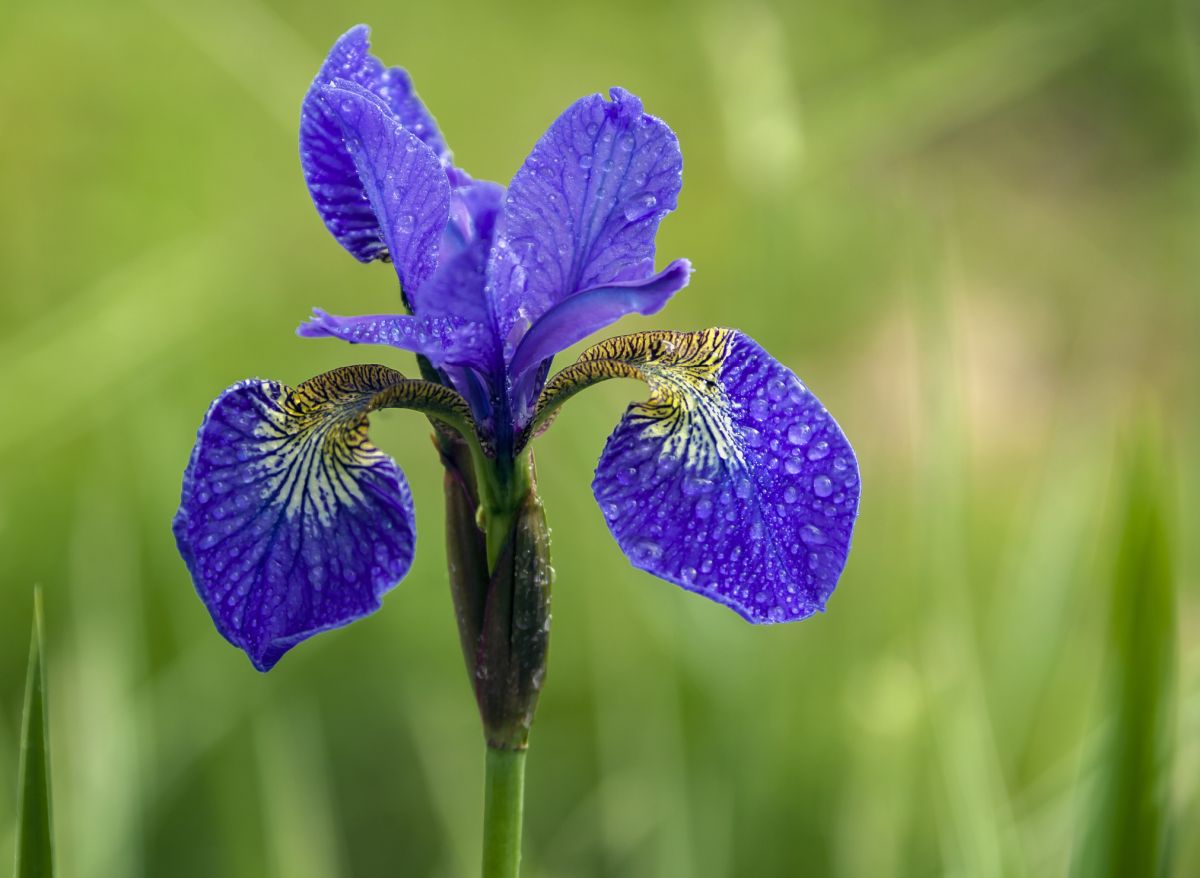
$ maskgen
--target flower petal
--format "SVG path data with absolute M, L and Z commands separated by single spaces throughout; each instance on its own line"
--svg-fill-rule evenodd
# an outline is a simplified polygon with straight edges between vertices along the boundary
M 378 610 L 382 596 L 406 574 L 412 561 L 415 532 L 413 503 L 407 482 L 395 462 L 368 442 L 366 415 L 380 393 L 404 379 L 384 367 L 353 367 L 312 379 L 294 390 L 274 381 L 250 380 L 232 386 L 213 403 L 202 425 L 184 479 L 181 504 L 173 528 L 198 592 L 223 637 L 246 652 L 257 669 L 268 671 L 289 648 L 316 633 L 343 625 Z
M 539 404 L 540 420 L 580 388 L 608 377 L 641 377 L 652 388 L 649 402 L 631 405 L 604 448 L 592 487 L 611 532 L 634 565 L 728 606 L 753 623 L 795 621 L 823 608 L 846 562 L 859 501 L 859 472 L 853 451 L 837 424 L 800 380 L 747 336 L 725 328 L 692 333 L 645 333 L 611 339 L 586 351 L 577 363 L 552 378 Z
M 379 258 L 386 250 L 379 227 L 354 161 L 345 143 L 341 124 L 321 98 L 321 90 L 338 78 L 354 82 L 379 98 L 399 123 L 428 146 L 445 166 L 450 164 L 451 156 L 432 117 L 416 95 L 407 73 L 402 68 L 386 68 L 369 53 L 369 28 L 360 24 L 346 33 L 335 43 L 305 96 L 302 104 L 299 142 L 302 168 L 317 210 L 332 234 L 353 255 L 364 263 Z
M 491 334 L 487 326 L 457 317 L 422 317 L 406 315 L 382 315 L 347 317 L 331 315 L 320 309 L 314 309 L 312 318 L 298 327 L 297 334 L 307 338 L 331 337 L 358 344 L 382 344 L 424 355 L 435 365 L 466 365 L 482 368 L 488 366 Z
M 362 261 L 390 256 L 406 294 L 418 289 L 436 267 L 439 240 L 449 214 L 450 184 L 434 153 L 411 133 L 401 127 L 379 98 L 350 81 L 340 79 L 318 89 L 315 100 L 340 127 L 342 140 L 355 168 L 358 187 L 332 182 L 317 182 L 309 175 L 310 190 L 327 225 L 341 244 Z
M 631 313 L 650 315 L 659 311 L 676 292 L 687 285 L 691 272 L 690 262 L 684 258 L 670 264 L 667 269 L 644 280 L 620 282 L 576 293 L 555 305 L 532 325 L 519 344 L 510 363 L 510 373 L 514 380 L 519 379 L 526 371 L 606 326 Z
M 493 323 L 492 311 L 486 296 L 486 272 L 489 253 L 494 241 L 495 226 L 500 213 L 504 189 L 495 183 L 480 181 L 452 190 L 450 205 L 450 216 L 442 235 L 438 268 L 425 284 L 411 297 L 414 312 L 424 316 L 462 317 L 491 327 Z
M 664 122 L 643 113 L 640 99 L 616 87 L 610 103 L 597 94 L 577 100 L 550 127 L 511 182 L 505 211 L 508 254 L 497 257 L 514 261 L 523 270 L 512 277 L 511 268 L 498 267 L 494 274 L 507 285 L 497 285 L 498 311 L 507 317 L 500 334 L 505 335 L 522 317 L 533 322 L 557 302 L 577 291 L 648 277 L 653 271 L 656 232 L 661 219 L 675 207 L 681 184 L 682 159 L 676 136 Z

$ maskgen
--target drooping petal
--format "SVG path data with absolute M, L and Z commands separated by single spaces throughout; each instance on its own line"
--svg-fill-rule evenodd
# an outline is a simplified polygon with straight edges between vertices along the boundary
M 347 624 L 378 609 L 382 596 L 406 574 L 412 561 L 415 536 L 413 505 L 407 482 L 395 462 L 368 441 L 367 412 L 379 407 L 413 407 L 456 422 L 466 418 L 465 403 L 451 390 L 421 381 L 410 381 L 382 365 L 344 368 L 315 378 L 293 389 L 274 381 L 248 380 L 230 387 L 209 407 L 184 477 L 181 504 L 174 523 L 174 533 L 197 590 L 222 635 L 246 652 L 257 669 L 268 671 L 288 649 L 312 635 Z
M 608 377 L 638 377 L 650 384 L 650 400 L 630 406 L 606 445 L 592 487 L 611 532 L 635 566 L 726 605 L 754 623 L 796 621 L 824 608 L 846 561 L 859 500 L 859 473 L 854 453 L 838 425 L 801 381 L 748 337 L 733 330 L 713 329 L 695 333 L 656 332 L 610 339 L 586 351 L 578 362 L 551 379 L 539 405 L 539 423 L 543 423 L 564 400 L 585 386 Z
M 333 184 L 320 188 L 309 184 L 323 217 L 338 240 L 362 261 L 388 256 L 393 262 L 406 295 L 419 288 L 436 267 L 439 240 L 449 214 L 450 184 L 433 151 L 400 125 L 378 97 L 350 81 L 340 79 L 321 87 L 314 97 L 339 127 L 343 144 L 352 161 L 360 188 Z
M 483 325 L 458 317 L 422 317 L 407 315 L 382 315 L 347 317 L 331 315 L 320 309 L 314 309 L 312 318 L 298 327 L 297 334 L 308 338 L 331 337 L 358 344 L 381 344 L 424 355 L 435 365 L 468 365 L 483 369 L 489 362 L 490 331 Z
M 514 263 L 496 266 L 494 292 L 500 313 L 506 316 L 502 336 L 523 318 L 533 322 L 561 299 L 578 291 L 646 277 L 653 273 L 656 231 L 662 218 L 675 207 L 681 184 L 682 159 L 676 136 L 664 122 L 643 113 L 640 99 L 622 89 L 613 88 L 610 103 L 597 94 L 577 100 L 550 127 L 511 182 L 505 207 L 507 250 L 498 252 L 497 261 Z
M 680 258 L 663 271 L 644 280 L 618 282 L 577 293 L 560 301 L 535 322 L 521 340 L 509 364 L 510 373 L 515 381 L 546 358 L 551 357 L 632 312 L 648 316 L 658 312 L 676 292 L 687 285 L 691 272 L 690 261 Z

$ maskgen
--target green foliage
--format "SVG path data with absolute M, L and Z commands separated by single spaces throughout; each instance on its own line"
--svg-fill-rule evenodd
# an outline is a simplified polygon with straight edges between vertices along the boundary
M 1104 743 L 1098 751 L 1086 806 L 1092 811 L 1076 872 L 1082 876 L 1156 876 L 1166 873 L 1166 844 L 1170 821 L 1176 671 L 1175 590 L 1169 523 L 1171 519 L 1173 471 L 1161 442 L 1153 440 L 1148 429 L 1123 460 L 1119 531 L 1111 584 L 1111 605 L 1103 683 Z
M 40 590 L 35 590 L 32 629 L 22 726 L 18 797 L 15 878 L 52 878 L 54 871 L 49 742 L 48 738 L 42 601 Z

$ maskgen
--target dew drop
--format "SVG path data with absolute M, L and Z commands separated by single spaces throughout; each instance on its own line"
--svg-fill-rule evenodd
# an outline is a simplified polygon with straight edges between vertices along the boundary
M 788 441 L 794 445 L 801 446 L 805 445 L 811 437 L 812 429 L 809 425 L 805 423 L 798 422 L 791 425 L 788 429 L 787 435 Z
M 650 193 L 645 193 L 632 200 L 624 209 L 624 215 L 627 221 L 633 221 L 646 216 L 653 211 L 657 204 L 657 200 L 656 196 Z
M 635 559 L 644 563 L 651 562 L 661 557 L 662 553 L 662 547 L 657 543 L 652 540 L 646 539 L 638 541 L 633 547 L 633 554 Z
M 712 515 L 713 503 L 708 497 L 701 497 L 696 503 L 694 511 L 696 518 L 703 520 L 707 519 Z
M 579 167 L 586 170 L 591 168 L 593 163 L 593 157 L 587 153 L 579 157 L 578 162 Z
M 795 503 L 798 497 L 798 490 L 793 486 L 788 486 L 784 492 L 784 498 L 785 502 L 790 504 Z
M 814 492 L 817 496 L 822 498 L 829 497 L 833 492 L 833 487 L 831 479 L 827 476 L 823 475 L 819 475 L 813 479 L 813 488 Z
M 829 453 L 829 445 L 827 441 L 822 440 L 818 442 L 809 450 L 807 455 L 808 459 L 813 461 L 825 458 Z
M 759 398 L 755 398 L 751 403 L 749 407 L 750 413 L 755 420 L 764 421 L 767 417 L 769 413 L 769 406 L 766 400 Z
M 827 538 L 822 530 L 816 526 L 810 524 L 801 529 L 801 540 L 807 545 L 811 546 L 824 544 Z
M 799 474 L 803 468 L 803 461 L 797 457 L 788 457 L 785 461 L 785 468 L 788 474 L 793 475 Z
M 396 229 L 399 234 L 410 234 L 413 230 L 415 226 L 415 217 L 411 214 L 406 213 L 399 216 L 396 222 Z

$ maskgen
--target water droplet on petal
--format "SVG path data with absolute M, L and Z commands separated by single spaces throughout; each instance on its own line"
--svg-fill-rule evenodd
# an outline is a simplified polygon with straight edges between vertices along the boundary
M 648 563 L 656 560 L 662 556 L 662 547 L 657 543 L 652 540 L 646 539 L 638 542 L 633 546 L 632 553 L 634 559 L 643 563 Z
M 811 524 L 805 526 L 801 531 L 801 540 L 807 545 L 811 546 L 824 544 L 826 540 L 824 532 L 816 526 Z
M 808 424 L 798 422 L 793 424 L 788 428 L 787 437 L 789 441 L 794 445 L 801 446 L 805 445 L 811 437 L 812 429 Z
M 821 475 L 814 478 L 813 485 L 814 492 L 817 496 L 822 498 L 829 497 L 833 491 L 832 480 L 827 476 Z
M 818 460 L 822 459 L 828 455 L 830 449 L 827 441 L 821 440 L 814 445 L 809 451 L 807 455 L 809 460 Z

